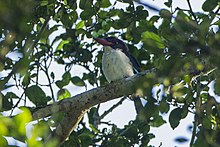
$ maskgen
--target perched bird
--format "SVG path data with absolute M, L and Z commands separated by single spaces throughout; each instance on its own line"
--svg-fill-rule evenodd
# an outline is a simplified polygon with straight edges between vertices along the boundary
M 95 38 L 95 40 L 99 43 L 104 46 L 104 52 L 102 58 L 102 70 L 108 82 L 110 82 L 118 80 L 124 78 L 129 77 L 140 71 L 140 66 L 137 61 L 130 53 L 128 48 L 125 43 L 121 40 L 114 37 L 108 37 L 106 38 Z M 133 99 L 135 103 L 135 108 L 137 113 L 139 113 L 139 108 L 137 107 L 142 107 L 142 105 L 141 101 L 139 97 L 135 97 L 131 99 Z

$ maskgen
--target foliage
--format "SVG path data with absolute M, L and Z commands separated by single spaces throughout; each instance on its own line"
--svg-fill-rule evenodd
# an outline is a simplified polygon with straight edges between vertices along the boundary
M 92 108 L 88 114 L 89 118 L 89 128 L 82 121 L 77 129 L 62 146 L 86 146 L 100 144 L 104 146 L 130 146 L 137 144 L 144 146 L 150 146 L 149 142 L 155 135 L 149 133 L 150 127 L 159 127 L 165 123 L 169 123 L 174 130 L 188 114 L 192 113 L 195 117 L 192 129 L 191 146 L 218 146 L 220 133 L 220 107 L 214 96 L 210 94 L 210 85 L 214 84 L 214 93 L 220 95 L 220 86 L 219 71 L 220 59 L 219 43 L 220 35 L 219 28 L 220 22 L 218 18 L 220 9 L 218 0 L 206 0 L 202 6 L 203 12 L 194 12 L 189 0 L 185 0 L 188 4 L 189 9 L 173 8 L 172 0 L 164 1 L 168 9 L 157 9 L 147 4 L 136 1 L 140 5 L 135 5 L 133 1 L 125 0 L 118 1 L 100 0 L 95 1 L 89 0 L 65 0 L 61 1 L 51 0 L 14 0 L 0 1 L 0 66 L 1 76 L 0 80 L 1 98 L 1 112 L 6 111 L 13 112 L 15 108 L 24 108 L 22 113 L 17 115 L 12 118 L 1 115 L 0 124 L 0 144 L 7 146 L 4 136 L 11 136 L 18 140 L 37 146 L 42 145 L 50 127 L 54 125 L 50 119 L 37 122 L 33 129 L 31 138 L 27 138 L 25 130 L 25 124 L 31 121 L 31 112 L 36 110 L 52 102 L 70 97 L 73 92 L 66 89 L 70 84 L 87 88 L 87 85 L 98 86 L 103 86 L 106 82 L 100 69 L 102 51 L 96 46 L 93 38 L 114 35 L 126 41 L 131 52 L 138 60 L 143 70 L 156 68 L 157 72 L 149 75 L 137 85 L 142 91 L 147 102 L 142 112 L 138 115 L 136 120 L 132 121 L 123 128 L 119 128 L 113 124 L 107 124 L 110 129 L 105 128 L 101 130 L 97 127 L 96 120 L 93 116 L 98 112 L 98 108 Z M 86 70 L 82 76 L 74 75 L 72 69 L 75 65 L 82 67 Z M 61 71 L 51 71 L 52 65 L 59 65 L 65 68 L 60 79 L 56 77 Z M 156 85 L 162 85 L 163 88 L 156 92 L 156 97 L 152 97 L 152 88 Z M 149 16 L 147 8 L 158 11 L 157 15 Z M 164 122 L 162 113 L 169 113 L 169 122 Z M 177 136 L 176 141 L 185 143 L 188 139 Z M 124 8 L 118 8 L 117 4 L 124 4 Z M 57 141 L 52 141 L 47 144 L 54 145 Z M 41 136 L 41 141 L 36 139 Z M 43 82 L 41 77 L 45 77 Z

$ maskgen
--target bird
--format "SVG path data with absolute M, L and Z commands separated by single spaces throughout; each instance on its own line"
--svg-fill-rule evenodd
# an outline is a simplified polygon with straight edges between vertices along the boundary
M 140 65 L 131 53 L 125 43 L 121 40 L 115 37 L 109 37 L 105 38 L 95 38 L 93 39 L 104 47 L 104 51 L 102 57 L 102 70 L 104 75 L 106 79 L 109 83 L 125 78 L 132 76 L 137 73 L 140 72 Z M 140 97 L 136 96 L 132 98 L 133 102 L 134 100 L 135 108 L 138 115 L 140 109 L 138 108 L 143 107 Z

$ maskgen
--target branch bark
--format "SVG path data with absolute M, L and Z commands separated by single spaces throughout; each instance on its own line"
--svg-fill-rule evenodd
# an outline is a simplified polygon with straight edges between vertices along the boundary
M 106 85 L 107 86 L 95 88 L 67 99 L 61 100 L 63 101 L 55 102 L 54 104 L 46 106 L 45 108 L 40 109 L 34 113 L 33 114 L 33 119 L 36 120 L 38 119 L 47 117 L 55 113 L 60 112 L 65 112 L 66 114 L 64 118 L 58 125 L 51 135 L 48 138 L 49 141 L 52 137 L 56 137 L 59 141 L 59 145 L 61 145 L 77 125 L 87 110 L 93 106 L 104 102 L 118 98 L 123 96 L 132 94 L 136 90 L 134 85 L 136 85 L 139 80 L 143 77 L 150 72 L 156 71 L 154 69 L 150 70 L 144 71 L 133 76 L 128 78 L 119 80 Z

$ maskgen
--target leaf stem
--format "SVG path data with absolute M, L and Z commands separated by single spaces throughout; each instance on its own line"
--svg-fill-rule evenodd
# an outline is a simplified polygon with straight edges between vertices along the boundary
M 195 20 L 198 25 L 198 21 L 192 9 L 192 7 L 190 1 L 191 0 L 187 0 L 188 5 L 190 10 L 190 12 L 192 16 Z

